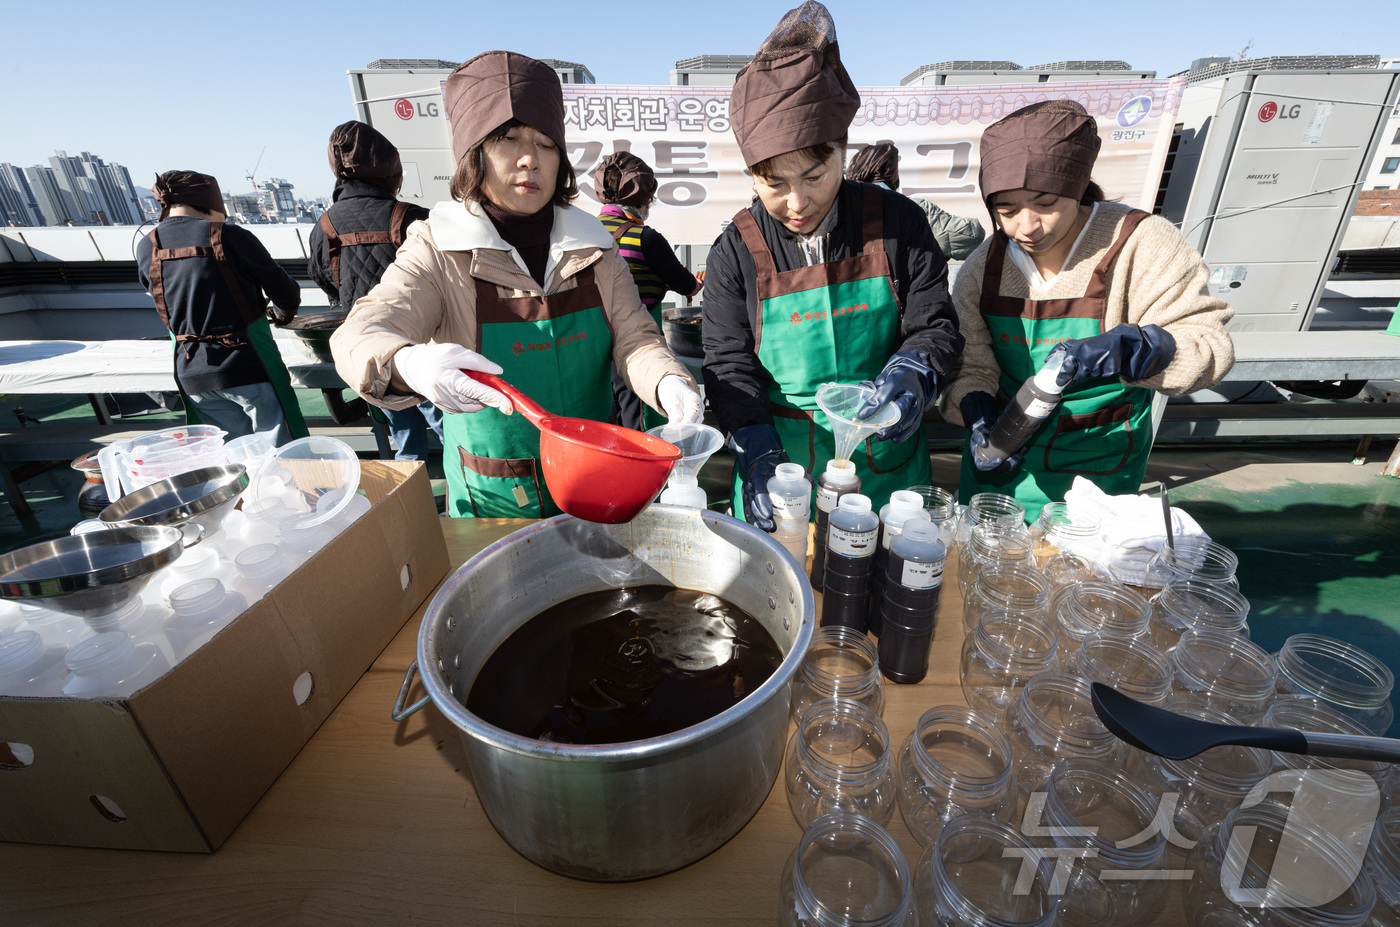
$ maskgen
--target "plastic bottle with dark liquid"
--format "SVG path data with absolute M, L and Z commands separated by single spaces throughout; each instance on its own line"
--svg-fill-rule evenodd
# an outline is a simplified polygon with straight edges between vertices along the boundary
M 878 544 L 879 518 L 872 510 L 870 498 L 858 493 L 851 493 L 842 497 L 829 519 L 822 610 L 820 625 L 824 627 L 836 625 L 849 627 L 863 633 L 867 630 L 868 597 L 875 550 Z
M 927 520 L 928 516 L 923 507 L 923 498 L 918 493 L 902 489 L 891 494 L 890 501 L 880 509 L 880 542 L 876 550 L 872 573 L 872 591 L 868 623 L 870 631 L 878 637 L 881 630 L 881 614 L 890 544 L 901 533 L 905 522 L 912 518 L 919 517 Z
M 879 664 L 883 675 L 898 683 L 918 683 L 926 675 L 942 582 L 946 553 L 937 528 L 923 518 L 912 518 L 905 523 L 900 534 L 894 538 L 890 548 L 882 608 L 882 631 L 878 645 Z
M 833 459 L 827 463 L 825 470 L 818 479 L 816 494 L 817 513 L 815 522 L 814 547 L 810 579 L 814 590 L 821 590 L 823 586 L 830 513 L 835 510 L 841 497 L 847 494 L 860 492 L 861 481 L 851 460 L 840 461 Z
M 1053 354 L 1036 374 L 1026 379 L 1011 401 L 999 416 L 988 437 L 988 444 L 984 447 L 974 447 L 973 452 L 981 462 L 997 458 L 1004 460 L 1014 454 L 1025 445 L 1046 420 L 1052 415 L 1060 402 L 1063 388 L 1055 382 L 1063 363 L 1063 354 Z

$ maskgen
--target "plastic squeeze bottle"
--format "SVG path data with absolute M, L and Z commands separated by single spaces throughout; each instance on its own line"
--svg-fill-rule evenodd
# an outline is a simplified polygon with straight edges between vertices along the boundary
M 881 632 L 881 614 L 890 546 L 894 538 L 901 533 L 906 522 L 914 518 L 930 520 L 923 507 L 923 498 L 916 492 L 902 490 L 891 493 L 890 501 L 880 510 L 880 542 L 875 551 L 872 573 L 872 590 L 870 610 L 868 621 L 869 630 L 878 637 Z
M 789 552 L 801 567 L 805 566 L 810 510 L 811 487 L 805 476 L 805 472 L 799 464 L 787 462 L 778 464 L 775 469 L 775 475 L 769 479 L 767 486 L 773 508 L 775 524 L 774 536 Z
M 924 519 L 915 518 L 907 521 L 890 546 L 882 611 L 883 630 L 878 645 L 879 662 L 882 673 L 896 683 L 918 683 L 927 673 L 930 646 L 936 622 L 936 611 L 940 595 L 946 552 L 937 528 Z
M 836 625 L 850 627 L 862 633 L 867 630 L 868 597 L 875 549 L 878 545 L 879 518 L 872 510 L 871 499 L 859 493 L 851 493 L 841 497 L 836 510 L 830 515 L 822 611 L 820 626 L 824 627 Z
M 974 448 L 973 453 L 982 461 L 998 458 L 1005 459 L 1021 448 L 1054 412 L 1061 400 L 1062 388 L 1055 380 L 1063 364 L 1063 353 L 1053 354 L 1033 376 L 1026 379 L 1009 404 L 1002 412 L 988 437 L 988 445 Z
M 833 459 L 827 463 L 825 471 L 818 479 L 816 494 L 817 511 L 815 524 L 813 562 L 809 579 L 814 589 L 820 590 L 823 586 L 830 514 L 835 510 L 841 497 L 850 493 L 860 493 L 861 481 L 851 460 L 840 461 Z

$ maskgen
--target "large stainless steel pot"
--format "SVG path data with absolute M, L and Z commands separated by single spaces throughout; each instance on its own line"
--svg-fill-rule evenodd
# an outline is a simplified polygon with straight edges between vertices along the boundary
M 560 516 L 530 526 L 484 549 L 455 572 L 431 600 L 418 636 L 416 665 L 428 697 L 404 710 L 403 703 L 415 670 L 410 668 L 393 715 L 400 720 L 429 701 L 462 731 L 475 791 L 491 823 L 515 850 L 546 869 L 577 878 L 604 881 L 636 880 L 672 871 L 704 857 L 736 834 L 764 802 L 782 765 L 792 678 L 807 648 L 816 619 L 811 585 L 784 549 L 766 533 L 726 516 L 689 508 L 653 504 L 629 524 L 601 525 Z M 462 705 L 479 669 L 499 644 L 525 621 L 557 603 L 594 590 L 649 583 L 669 584 L 719 595 L 761 620 L 786 655 L 777 672 L 743 701 L 705 722 L 664 737 L 605 746 L 559 745 L 513 735 L 485 723 Z

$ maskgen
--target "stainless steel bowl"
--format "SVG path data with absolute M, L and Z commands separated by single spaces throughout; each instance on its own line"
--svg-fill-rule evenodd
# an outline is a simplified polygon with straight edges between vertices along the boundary
M 224 464 L 189 471 L 149 485 L 124 496 L 103 509 L 98 518 L 108 525 L 192 527 L 199 530 L 194 540 L 217 533 L 220 525 L 249 484 L 247 469 L 241 464 Z
M 330 338 L 347 317 L 347 312 L 342 308 L 337 308 L 327 312 L 299 314 L 283 327 L 292 332 L 306 345 L 319 360 L 326 362 L 335 362 L 330 347 Z
M 662 331 L 668 346 L 675 354 L 691 357 L 703 357 L 701 306 L 691 306 L 662 309 Z
M 484 549 L 455 572 L 431 600 L 419 633 L 416 663 L 431 702 L 462 732 L 476 794 L 496 830 L 517 852 L 546 869 L 584 880 L 620 881 L 651 877 L 686 866 L 716 849 L 741 830 L 765 800 L 782 766 L 792 679 L 807 648 L 816 619 L 812 586 L 785 550 L 766 533 L 727 516 L 690 508 L 654 504 L 628 524 L 602 525 L 560 516 L 530 526 Z M 666 736 L 605 746 L 579 746 L 548 743 L 508 733 L 469 713 L 463 703 L 481 666 L 506 636 L 546 608 L 587 592 L 651 582 L 717 594 L 760 620 L 785 654 L 777 671 L 744 700 L 704 722 Z
M 0 598 L 27 600 L 73 615 L 89 617 L 105 614 L 125 605 L 140 592 L 156 571 L 177 559 L 183 553 L 183 535 L 177 528 L 126 526 L 68 537 L 34 545 L 0 556 Z

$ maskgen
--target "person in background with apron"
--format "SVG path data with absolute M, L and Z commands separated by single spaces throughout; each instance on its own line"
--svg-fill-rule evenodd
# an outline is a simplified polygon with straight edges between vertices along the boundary
M 427 220 L 414 223 L 394 262 L 331 339 L 337 370 L 361 396 L 381 407 L 403 409 L 428 399 L 446 413 L 444 465 L 450 515 L 473 517 L 545 517 L 559 513 L 544 484 L 539 458 L 539 431 L 522 416 L 513 416 L 507 397 L 461 372 L 465 369 L 499 374 L 553 414 L 607 421 L 612 410 L 611 369 L 615 365 L 631 389 L 674 422 L 697 422 L 702 401 L 687 370 L 667 349 L 658 328 L 643 309 L 628 267 L 609 233 L 595 217 L 569 203 L 578 193 L 572 168 L 565 156 L 564 109 L 560 81 L 548 64 L 511 52 L 492 50 L 461 64 L 448 78 L 444 94 L 456 167 L 450 186 L 454 201 L 436 204 Z
M 944 416 L 969 428 L 958 489 L 961 502 L 984 490 L 1011 494 L 1025 504 L 1027 521 L 1034 521 L 1045 503 L 1062 500 L 1076 475 L 1087 477 L 1110 495 L 1138 492 L 1154 438 L 1151 408 L 1154 391 L 1177 396 L 1217 384 L 1233 366 L 1233 344 L 1225 327 L 1234 310 L 1208 291 L 1209 272 L 1201 258 L 1167 219 L 1109 201 L 1090 177 L 1101 144 L 1095 121 L 1077 102 L 1055 100 L 1030 105 L 989 126 L 982 135 L 979 185 L 997 229 L 963 266 L 953 291 L 966 347 L 954 379 L 942 398 Z M 1010 457 L 977 462 L 970 448 L 984 445 L 1001 408 L 1054 351 L 1064 352 L 1062 403 L 1025 447 Z
M 679 260 L 664 236 L 644 223 L 656 194 L 657 183 L 653 170 L 645 161 L 629 152 L 617 152 L 603 159 L 593 176 L 595 193 L 603 205 L 598 217 L 617 243 L 619 252 L 626 261 L 638 290 L 643 306 L 659 328 L 662 323 L 660 304 L 668 289 L 686 297 L 694 296 L 702 288 L 704 271 L 693 276 Z M 663 421 L 657 414 L 646 409 L 641 401 L 614 371 L 612 382 L 620 425 L 642 431 L 658 426 Z
M 974 219 L 957 216 L 946 211 L 927 198 L 910 196 L 911 200 L 923 209 L 940 249 L 949 261 L 964 261 L 985 238 L 985 232 L 981 224 Z M 862 148 L 851 157 L 846 174 L 847 178 L 854 181 L 877 184 L 896 192 L 900 189 L 899 163 L 900 157 L 898 149 L 891 142 L 882 142 Z
M 873 381 L 878 390 L 863 415 L 892 400 L 901 412 L 899 420 L 867 440 L 852 456 L 866 492 L 879 507 L 893 491 L 931 482 L 930 460 L 922 417 L 951 373 L 962 344 L 947 288 L 947 266 L 921 210 L 905 197 L 878 187 L 842 180 L 846 135 L 860 99 L 841 62 L 832 19 L 822 4 L 810 1 L 787 14 L 738 76 L 731 100 L 731 118 L 739 148 L 752 174 L 757 201 L 721 233 L 708 257 L 702 332 L 705 350 L 704 379 L 708 401 L 736 456 L 733 513 L 770 532 L 775 526 L 766 486 L 778 463 L 791 460 L 813 476 L 823 470 L 835 451 L 831 425 L 815 403 L 816 390 L 824 383 Z
M 395 199 L 403 181 L 403 168 L 397 147 L 374 128 L 358 121 L 348 121 L 333 129 L 328 146 L 328 158 L 337 182 L 330 207 L 311 231 L 308 273 L 333 302 L 352 314 L 356 300 L 374 287 L 404 241 L 410 223 L 428 218 L 428 209 Z M 427 427 L 431 427 L 442 440 L 442 413 L 427 400 L 412 408 L 384 410 L 397 449 L 395 460 L 422 460 L 427 458 Z
M 274 343 L 267 316 L 281 326 L 294 319 L 301 300 L 300 286 L 274 261 L 264 246 L 250 231 L 225 222 L 227 216 L 218 182 L 211 176 L 191 171 L 170 171 L 157 176 L 151 192 L 161 207 L 161 222 L 137 244 L 138 272 L 174 342 L 174 375 L 185 402 L 187 420 L 221 427 L 230 439 L 255 433 L 266 434 L 278 445 L 308 434 L 286 368 Z

